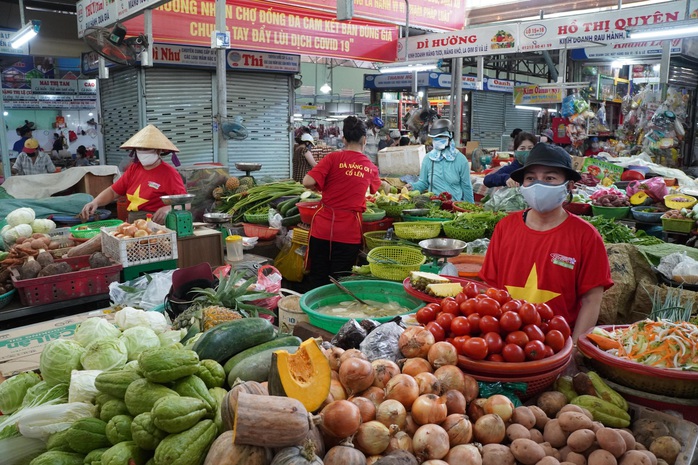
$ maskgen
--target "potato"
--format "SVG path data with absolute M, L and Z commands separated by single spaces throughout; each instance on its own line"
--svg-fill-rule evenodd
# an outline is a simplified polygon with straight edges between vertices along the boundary
M 524 426 L 517 423 L 513 423 L 507 426 L 506 433 L 507 438 L 511 441 L 520 438 L 530 439 L 530 433 L 528 429 Z
M 617 465 L 617 461 L 615 457 L 609 452 L 603 449 L 597 449 L 589 455 L 587 461 L 588 465 Z
M 560 460 L 562 461 L 566 461 L 567 454 L 568 455 L 571 451 L 570 447 L 566 445 L 558 449 L 560 456 Z
M 626 451 L 629 450 L 634 450 L 636 442 L 634 437 L 632 433 L 627 429 L 617 429 L 617 430 L 621 435 L 626 443 Z
M 591 429 L 593 425 L 593 421 L 583 413 L 575 412 L 564 412 L 558 417 L 559 424 L 562 430 L 569 433 L 581 429 Z
M 601 448 L 612 453 L 617 459 L 625 453 L 627 449 L 627 445 L 621 434 L 616 430 L 612 428 L 601 428 L 596 433 L 596 440 Z
M 605 427 L 602 423 L 598 421 L 594 421 L 593 423 L 592 421 L 592 427 L 591 429 L 595 432 L 599 430 L 600 429 Z
M 518 406 L 514 411 L 511 420 L 513 422 L 524 426 L 528 429 L 533 428 L 536 424 L 536 418 L 532 411 L 526 406 Z
M 596 439 L 596 434 L 590 429 L 581 429 L 571 433 L 567 440 L 567 444 L 572 452 L 581 453 L 585 451 L 593 444 Z
M 536 402 L 537 406 L 542 409 L 549 418 L 553 418 L 567 403 L 567 399 L 565 395 L 558 391 L 546 391 L 539 396 Z
M 675 463 L 676 459 L 681 451 L 681 445 L 678 440 L 668 435 L 656 438 L 649 446 L 649 451 L 651 452 L 659 459 L 665 460 L 669 465 L 673 465 Z
M 651 465 L 651 460 L 644 452 L 634 450 L 630 450 L 623 454 L 618 462 L 619 465 Z
M 550 456 L 546 456 L 537 463 L 536 465 L 560 465 L 560 464 L 559 460 L 554 457 Z
M 535 428 L 529 429 L 530 439 L 537 443 L 541 443 L 545 442 L 545 440 L 541 431 Z
M 568 404 L 564 406 L 563 406 L 561 410 L 557 413 L 558 418 L 560 414 L 569 411 L 573 411 L 585 414 L 588 417 L 593 420 L 593 416 L 590 411 L 580 406 L 573 404 Z
M 515 439 L 510 446 L 511 451 L 517 461 L 525 465 L 533 465 L 540 461 L 544 457 L 546 456 L 545 451 L 539 444 L 529 439 Z
M 546 454 L 546 456 L 550 456 L 555 458 L 559 461 L 561 459 L 561 455 L 560 451 L 556 448 L 552 447 L 549 443 L 545 442 L 541 443 L 539 443 L 540 445 L 544 450 Z
M 661 460 L 656 457 L 654 453 L 653 453 L 648 450 L 640 450 L 642 451 L 637 451 L 643 453 L 648 456 L 652 464 L 653 465 L 657 465 L 660 461 L 666 464 L 666 461 L 662 459 Z
M 585 465 L 587 464 L 587 460 L 585 456 L 579 453 L 575 452 L 570 452 L 567 456 L 565 460 L 565 461 L 574 463 L 576 465 Z
M 529 406 L 529 410 L 532 412 L 536 419 L 535 427 L 542 431 L 544 427 L 549 420 L 550 419 L 540 407 L 533 405 Z
M 649 448 L 650 444 L 657 438 L 663 436 L 668 436 L 669 432 L 668 428 L 663 422 L 646 418 L 642 418 L 632 423 L 632 432 L 636 441 L 642 444 L 645 448 Z
M 560 462 L 560 465 L 577 465 L 572 462 L 566 461 L 562 461 L 564 462 Z
M 509 447 L 501 444 L 487 444 L 482 447 L 482 465 L 516 465 L 516 460 Z
M 559 423 L 559 419 L 552 419 L 546 423 L 544 428 L 543 437 L 545 441 L 551 444 L 551 446 L 558 448 L 562 447 L 567 444 L 567 438 L 569 434 L 562 430 Z
M 657 459 L 657 465 L 668 465 L 666 461 L 662 459 Z

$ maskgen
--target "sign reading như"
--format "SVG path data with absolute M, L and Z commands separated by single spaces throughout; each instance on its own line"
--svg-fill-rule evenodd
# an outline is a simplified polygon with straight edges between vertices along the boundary
M 0 54 L 15 55 L 29 55 L 29 47 L 28 43 L 18 48 L 13 48 L 10 44 L 10 37 L 17 31 L 13 30 L 6 30 L 2 29 L 4 30 L 0 30 Z
M 518 51 L 517 37 L 519 24 L 506 24 L 504 25 L 466 29 L 455 32 L 429 34 L 418 36 L 412 36 L 407 39 L 407 60 L 423 61 L 453 58 L 460 56 L 472 56 L 513 53 Z M 405 39 L 399 41 L 398 53 L 401 57 L 405 54 L 402 49 L 405 45 Z
M 561 103 L 563 98 L 563 93 L 561 88 L 541 88 L 536 85 L 514 86 L 514 87 L 513 101 L 514 105 L 533 105 L 548 104 Z
M 248 51 L 232 50 L 227 53 L 226 60 L 226 64 L 228 69 L 238 70 L 263 71 L 289 73 L 300 73 L 300 55 L 291 55 Z
M 34 94 L 77 94 L 77 80 L 55 79 L 48 79 L 36 78 L 31 80 L 31 89 Z
M 154 64 L 169 65 L 175 65 L 211 68 L 215 68 L 217 59 L 216 55 L 217 51 L 213 49 L 205 47 L 197 47 L 172 45 L 154 44 L 153 46 L 152 59 Z

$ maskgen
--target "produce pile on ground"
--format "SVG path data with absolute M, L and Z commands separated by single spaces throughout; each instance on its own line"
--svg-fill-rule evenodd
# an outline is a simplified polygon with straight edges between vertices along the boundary
M 582 218 L 588 222 L 597 229 L 605 243 L 609 244 L 622 243 L 627 243 L 637 245 L 649 245 L 662 244 L 665 242 L 656 237 L 648 235 L 644 230 L 634 230 L 623 224 L 612 219 L 601 216 L 586 217 L 582 215 Z

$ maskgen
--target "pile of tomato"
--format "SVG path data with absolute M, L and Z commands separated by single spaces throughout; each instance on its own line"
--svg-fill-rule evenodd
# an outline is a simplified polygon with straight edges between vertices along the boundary
M 502 362 L 520 362 L 545 359 L 562 350 L 571 335 L 570 327 L 563 317 L 554 315 L 553 310 L 546 304 L 533 304 L 520 300 L 512 299 L 506 290 L 490 288 L 482 294 L 475 283 L 467 283 L 464 287 L 464 291 L 455 297 L 446 297 L 439 303 L 431 303 L 420 309 L 416 315 L 417 321 L 429 330 L 437 341 L 448 341 L 455 347 L 458 353 L 472 359 Z

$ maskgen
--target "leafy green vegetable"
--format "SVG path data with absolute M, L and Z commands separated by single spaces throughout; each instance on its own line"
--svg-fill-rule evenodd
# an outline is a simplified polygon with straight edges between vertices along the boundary
M 11 414 L 20 408 L 24 397 L 29 389 L 37 384 L 41 381 L 40 377 L 35 373 L 31 372 L 24 372 L 8 379 L 0 384 L 0 411 L 5 415 Z
M 80 359 L 85 350 L 81 345 L 74 341 L 69 339 L 59 339 L 50 342 L 46 345 L 40 356 L 40 371 L 43 378 L 49 385 L 64 384 L 69 384 L 70 380 L 71 370 L 80 370 L 81 366 Z
M 121 333 L 114 325 L 103 318 L 93 317 L 94 318 L 89 318 L 79 324 L 75 332 L 74 340 L 84 347 L 86 347 L 93 341 L 106 338 L 118 338 Z
M 629 243 L 635 245 L 651 245 L 664 243 L 661 239 L 648 235 L 643 231 L 636 232 L 627 226 L 614 220 L 600 216 L 586 217 L 581 217 L 595 227 L 602 237 L 605 243 Z
M 80 359 L 82 366 L 87 370 L 109 370 L 122 368 L 128 360 L 128 350 L 123 340 L 115 338 L 105 338 L 107 339 L 96 340 L 89 344 Z
M 129 360 L 136 360 L 140 353 L 147 349 L 160 347 L 161 345 L 159 337 L 152 329 L 140 326 L 125 329 L 120 339 L 121 339 L 127 348 Z
M 698 248 L 690 247 L 679 244 L 666 243 L 662 242 L 663 243 L 648 245 L 638 245 L 637 248 L 645 257 L 651 265 L 657 266 L 663 257 L 676 253 L 684 253 L 695 260 L 698 260 Z

